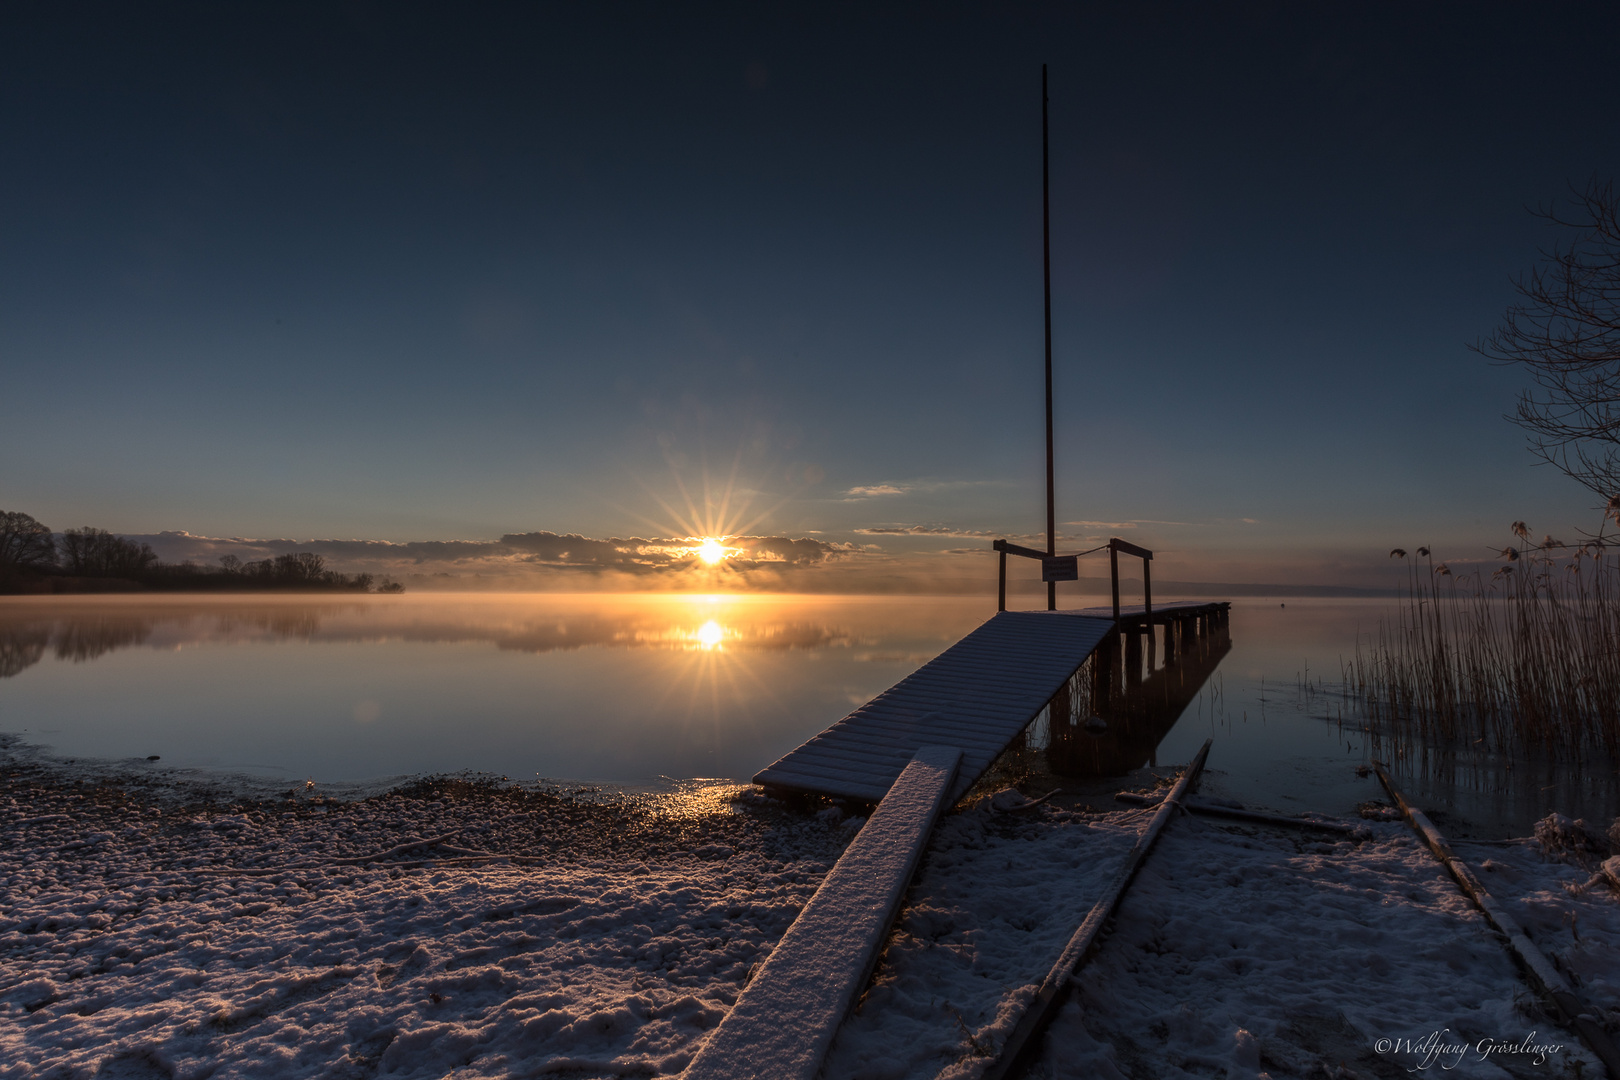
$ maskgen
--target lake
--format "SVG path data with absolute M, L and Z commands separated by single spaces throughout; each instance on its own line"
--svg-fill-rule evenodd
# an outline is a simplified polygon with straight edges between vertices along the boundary
M 993 598 L 495 594 L 410 593 L 402 596 L 0 597 L 0 729 L 58 757 L 134 761 L 139 768 L 192 769 L 245 777 L 257 788 L 305 785 L 361 791 L 414 775 L 469 770 L 518 779 L 655 787 L 693 778 L 743 779 L 907 675 L 995 613 Z M 1138 738 L 1115 746 L 1107 771 L 1186 762 L 1206 736 L 1215 738 L 1206 790 L 1259 805 L 1346 814 L 1383 792 L 1355 770 L 1375 754 L 1399 754 L 1403 748 L 1370 745 L 1354 707 L 1337 693 L 1341 661 L 1353 654 L 1358 633 L 1372 633 L 1390 600 L 1236 599 L 1226 644 L 1171 714 L 1138 725 Z M 1404 748 L 1396 772 L 1421 800 L 1489 829 L 1522 827 L 1551 808 L 1593 815 L 1614 812 L 1612 777 L 1580 778 L 1418 753 Z

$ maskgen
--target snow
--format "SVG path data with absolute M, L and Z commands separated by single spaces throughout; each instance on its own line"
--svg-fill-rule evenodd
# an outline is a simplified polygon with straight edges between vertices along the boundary
M 304 797 L 256 800 L 149 774 L 49 763 L 0 744 L 0 1078 L 48 1078 L 642 1076 L 677 1074 L 694 1059 L 863 824 L 837 808 L 787 806 L 735 786 L 696 785 L 665 795 L 553 790 L 436 779 L 353 802 Z M 1401 1076 L 1420 1066 L 1471 1077 L 1601 1074 L 1572 1036 L 1549 1022 L 1483 919 L 1403 823 L 1368 820 L 1361 838 L 1184 815 L 1167 826 L 1049 1034 L 1031 1077 Z M 1149 808 L 1093 813 L 1058 799 L 1009 813 L 988 798 L 942 818 L 864 997 L 832 1041 L 825 1078 L 977 1077 L 1153 811 Z M 1555 822 L 1537 839 L 1492 845 L 1452 839 L 1458 853 L 1613 1030 L 1620 1028 L 1620 899 L 1601 873 L 1602 845 L 1573 843 Z M 1538 1067 L 1530 1054 L 1480 1053 L 1481 1040 L 1557 1046 Z
M 1401 1075 L 1423 1063 L 1426 1038 L 1439 1034 L 1438 1046 L 1466 1044 L 1467 1053 L 1443 1057 L 1459 1076 L 1512 1076 L 1536 1056 L 1479 1055 L 1480 1040 L 1561 1044 L 1549 1057 L 1554 1076 L 1578 1059 L 1591 1077 L 1602 1073 L 1574 1036 L 1546 1020 L 1495 934 L 1404 824 L 1367 823 L 1366 839 L 1182 815 L 1168 827 L 1125 898 L 1112 932 L 1078 977 L 1080 992 L 1059 1012 L 1031 1077 L 1116 1077 Z M 942 824 L 915 891 L 860 1011 L 840 1032 L 829 1060 L 828 1080 L 980 1076 L 1070 932 L 1099 894 L 1145 818 L 1118 814 L 1088 821 L 1049 810 L 1040 821 L 998 812 L 987 802 Z M 1505 845 L 1457 844 L 1459 853 L 1612 1027 L 1620 1020 L 1620 902 L 1592 866 L 1546 860 L 1538 842 Z
M 1593 1058 L 1543 1017 L 1501 944 L 1432 856 L 1398 825 L 1374 825 L 1375 839 L 1362 843 L 1320 841 L 1307 834 L 1221 825 L 1190 818 L 1166 834 L 1123 910 L 1114 937 L 1080 981 L 1085 990 L 1053 1027 L 1042 1066 L 1045 1076 L 1198 1075 L 1223 1066 L 1230 1076 L 1300 1076 L 1346 1068 L 1372 1074 L 1421 1066 L 1423 1054 L 1399 1053 L 1400 1039 L 1421 1045 L 1432 1036 L 1473 1048 L 1486 1039 L 1518 1041 L 1533 1034 L 1564 1045 L 1554 1061 L 1555 1073 L 1577 1058 L 1598 1075 Z M 1484 882 L 1545 951 L 1579 974 L 1588 1000 L 1620 1019 L 1613 973 L 1620 970 L 1620 907 L 1607 889 L 1585 890 L 1590 874 L 1567 865 L 1544 863 L 1536 845 L 1489 847 L 1458 845 L 1461 858 L 1477 862 Z M 1503 1076 L 1500 1064 L 1471 1052 L 1444 1059 L 1464 1076 Z M 1591 930 L 1583 942 L 1572 939 L 1566 917 Z M 1393 1044 L 1381 1060 L 1379 1039 Z
M 485 1077 L 571 1069 L 586 1077 L 678 1072 L 730 1008 L 753 966 L 767 956 L 854 832 L 837 821 L 788 813 L 754 796 L 734 804 L 735 785 L 640 800 L 437 783 L 355 803 L 187 804 L 179 793 L 78 784 L 72 774 L 10 760 L 0 773 L 0 1077 Z M 467 854 L 496 851 L 526 860 L 521 865 Z M 454 833 L 455 840 L 435 847 L 401 846 Z M 219 872 L 232 867 L 273 871 L 253 876 Z M 392 850 L 378 862 L 351 860 Z
M 1002 814 L 988 805 L 946 817 L 937 828 L 919 878 L 859 1011 L 843 1026 L 827 1059 L 825 1077 L 891 1078 L 932 1076 L 978 1061 L 1004 1038 L 1083 918 L 1102 893 L 1153 811 L 1129 811 L 1094 820 L 1044 810 Z

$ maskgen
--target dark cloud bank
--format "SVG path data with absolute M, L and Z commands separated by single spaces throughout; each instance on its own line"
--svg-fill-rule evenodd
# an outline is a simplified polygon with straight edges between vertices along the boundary
M 730 554 L 719 566 L 706 565 L 695 552 L 699 537 L 611 537 L 603 539 L 544 531 L 507 534 L 494 541 L 390 541 L 326 539 L 301 540 L 204 537 L 182 531 L 127 536 L 150 545 L 164 562 L 212 564 L 229 554 L 248 562 L 295 552 L 314 552 L 342 572 L 384 574 L 407 581 L 412 588 L 584 591 L 717 589 L 802 592 L 990 594 L 995 589 L 995 566 L 989 546 L 954 548 L 921 556 L 904 556 L 869 545 L 780 536 L 738 536 L 725 539 Z M 1387 596 L 1391 589 L 1290 583 L 1217 583 L 1156 579 L 1154 592 L 1167 596 Z M 858 534 L 928 539 L 980 537 L 977 530 L 924 526 L 858 528 Z M 1066 590 L 1078 596 L 1103 596 L 1110 591 L 1105 569 L 1102 576 L 1086 576 Z M 1009 592 L 1032 595 L 1045 591 L 1037 576 L 1025 574 L 1009 584 Z M 1137 595 L 1141 581 L 1122 573 L 1122 588 Z
M 504 578 L 591 576 L 600 577 L 622 576 L 643 581 L 707 574 L 769 578 L 805 571 L 860 554 L 856 546 L 814 539 L 777 536 L 740 536 L 727 538 L 728 557 L 718 566 L 710 567 L 693 551 L 701 538 L 596 538 L 545 531 L 508 534 L 495 541 L 423 541 L 397 542 L 370 540 L 214 538 L 174 530 L 129 538 L 149 544 L 165 562 L 213 563 L 229 554 L 247 561 L 294 552 L 314 552 L 344 570 L 416 575 L 471 574 Z

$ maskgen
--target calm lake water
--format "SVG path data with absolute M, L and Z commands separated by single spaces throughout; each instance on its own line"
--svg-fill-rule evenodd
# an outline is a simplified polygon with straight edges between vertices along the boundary
M 994 613 L 993 598 L 411 594 L 363 597 L 157 597 L 0 598 L 0 728 L 60 757 L 135 760 L 140 767 L 198 769 L 248 776 L 265 785 L 378 783 L 416 774 L 474 770 L 508 777 L 650 785 L 691 778 L 745 778 L 931 659 Z M 1229 635 L 1170 714 L 1139 723 L 1133 739 L 1109 744 L 1107 771 L 1184 762 L 1213 735 L 1208 791 L 1261 805 L 1345 814 L 1383 793 L 1355 767 L 1400 748 L 1370 746 L 1352 708 L 1336 692 L 1341 660 L 1353 654 L 1357 633 L 1373 632 L 1389 601 L 1247 600 L 1234 602 Z M 1612 779 L 1502 773 L 1490 764 L 1406 755 L 1396 760 L 1403 782 L 1426 803 L 1483 826 L 1522 827 L 1550 809 L 1595 816 L 1614 812 Z

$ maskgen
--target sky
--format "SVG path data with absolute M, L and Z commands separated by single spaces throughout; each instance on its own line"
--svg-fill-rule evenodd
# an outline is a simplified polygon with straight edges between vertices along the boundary
M 1052 291 L 1059 550 L 1079 550 L 1115 534 L 1156 551 L 1156 580 L 1389 585 L 1391 548 L 1429 544 L 1451 559 L 1485 559 L 1516 519 L 1557 535 L 1598 524 L 1590 494 L 1532 459 L 1507 414 L 1526 379 L 1469 351 L 1515 299 L 1513 281 L 1561 236 L 1531 212 L 1620 169 L 1620 82 L 1611 71 L 1620 9 L 1601 5 L 761 5 L 9 4 L 0 17 L 0 503 L 60 529 L 89 525 L 151 540 L 166 557 L 216 557 L 242 541 L 372 541 L 327 552 L 340 565 L 412 565 L 439 573 L 535 569 L 561 581 L 671 584 L 683 537 L 737 536 L 738 577 L 764 587 L 993 587 L 996 535 L 1044 546 L 1040 74 L 1050 65 Z

